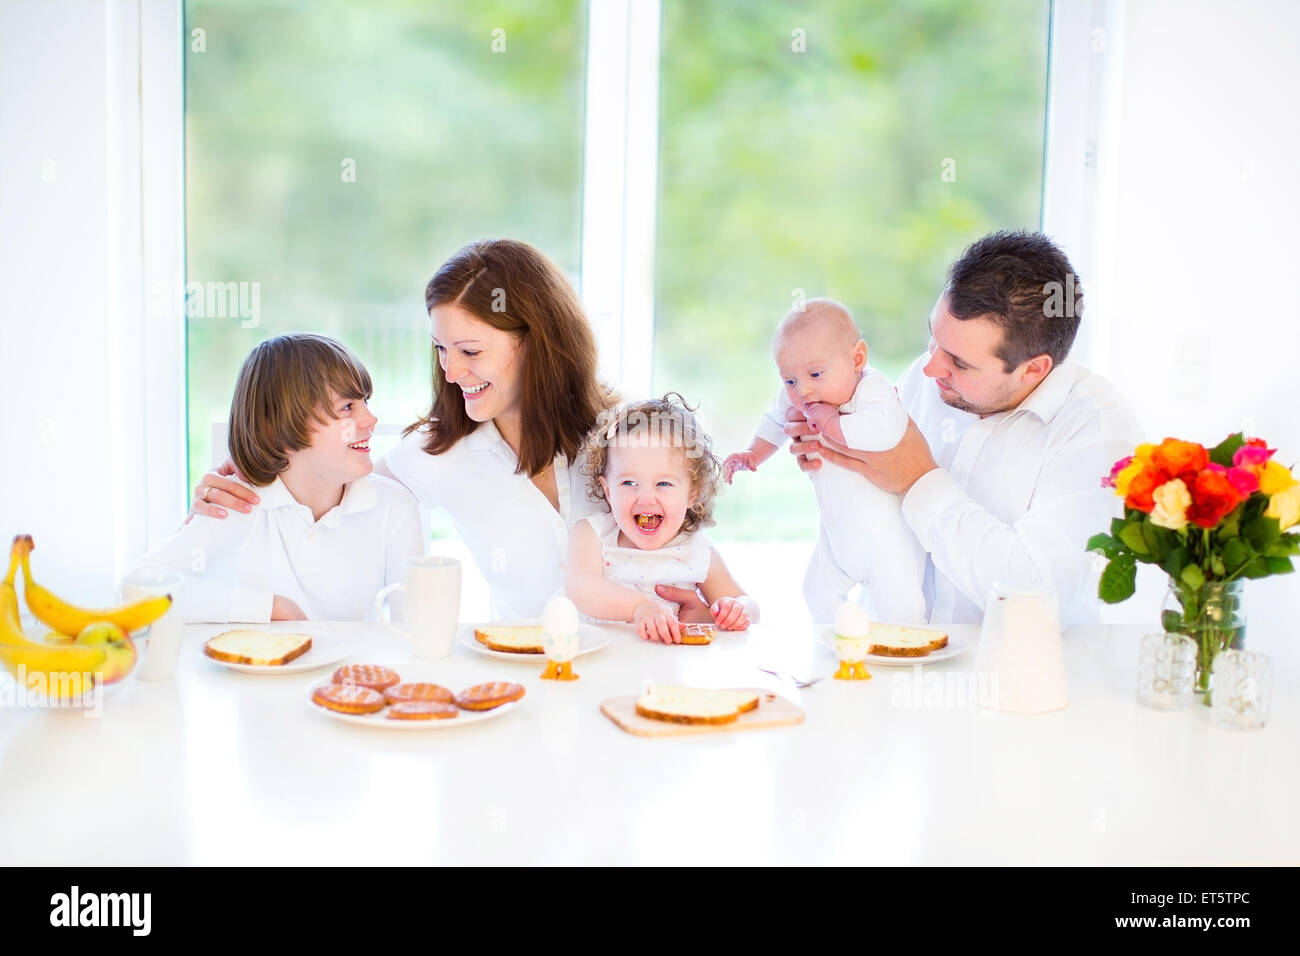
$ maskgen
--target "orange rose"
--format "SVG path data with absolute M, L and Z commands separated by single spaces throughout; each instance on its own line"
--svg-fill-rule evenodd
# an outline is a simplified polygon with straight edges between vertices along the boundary
M 1153 492 L 1173 477 L 1159 468 L 1147 467 L 1135 475 L 1126 484 L 1126 505 L 1149 514 L 1155 507 Z
M 1153 451 L 1152 458 L 1153 464 L 1171 476 L 1176 477 L 1201 471 L 1210 462 L 1207 450 L 1201 444 L 1179 440 L 1172 438 L 1167 438 Z
M 1187 511 L 1187 518 L 1202 528 L 1212 528 L 1241 502 L 1242 497 L 1224 474 L 1216 471 L 1206 470 L 1196 476 L 1190 487 L 1192 504 Z

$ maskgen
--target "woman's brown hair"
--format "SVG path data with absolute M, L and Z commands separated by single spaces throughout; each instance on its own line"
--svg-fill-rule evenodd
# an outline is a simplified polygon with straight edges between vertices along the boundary
M 516 473 L 532 476 L 542 472 L 560 453 L 573 460 L 600 412 L 616 402 L 616 396 L 598 380 L 595 338 L 576 295 L 559 268 L 533 246 L 517 240 L 482 240 L 463 247 L 441 266 L 425 288 L 426 310 L 453 304 L 488 325 L 518 335 L 522 344 L 521 400 L 524 416 Z M 433 357 L 433 399 L 428 413 L 406 429 L 404 434 L 427 426 L 423 450 L 434 455 L 444 452 L 480 425 L 467 415 L 460 390 L 446 380 L 435 350 Z
M 299 333 L 276 336 L 255 346 L 243 363 L 236 383 L 229 416 L 228 444 L 231 458 L 239 473 L 255 486 L 269 485 L 289 464 L 288 453 L 310 446 L 312 421 L 325 425 L 333 416 L 333 398 L 369 400 L 373 392 L 371 377 L 359 359 L 339 341 L 317 334 Z

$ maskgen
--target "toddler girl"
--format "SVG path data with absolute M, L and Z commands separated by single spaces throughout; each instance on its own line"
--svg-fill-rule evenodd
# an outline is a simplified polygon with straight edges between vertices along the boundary
M 588 438 L 582 454 L 592 500 L 605 503 L 606 512 L 582 518 L 575 526 L 570 537 L 566 592 L 581 612 L 595 619 L 634 622 L 641 638 L 679 644 L 682 607 L 657 593 L 656 585 L 701 593 L 714 623 L 721 630 L 744 630 L 758 621 L 758 606 L 735 582 L 709 538 L 698 529 L 713 524 L 712 504 L 721 467 L 695 417 L 680 395 L 671 393 L 662 399 L 631 404 L 617 411 L 610 422 L 602 420 Z

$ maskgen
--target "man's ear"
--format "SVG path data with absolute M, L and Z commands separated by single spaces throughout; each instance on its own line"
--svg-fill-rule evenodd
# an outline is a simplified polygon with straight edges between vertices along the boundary
M 869 352 L 868 346 L 864 339 L 859 338 L 853 347 L 851 354 L 853 359 L 854 371 L 859 372 L 863 370 L 867 363 Z
M 1042 354 L 1032 359 L 1025 365 L 1025 369 L 1022 375 L 1022 380 L 1026 383 L 1031 383 L 1036 385 L 1044 379 L 1055 365 L 1050 355 Z

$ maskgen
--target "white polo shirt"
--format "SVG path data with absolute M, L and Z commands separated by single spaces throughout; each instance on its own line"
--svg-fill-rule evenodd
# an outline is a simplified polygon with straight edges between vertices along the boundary
M 922 373 L 929 356 L 921 355 L 898 381 L 901 400 L 930 446 L 939 468 L 919 478 L 903 499 L 903 516 L 928 552 L 925 591 L 932 623 L 980 623 L 988 590 L 994 582 L 1023 586 L 1052 586 L 1058 597 L 1063 627 L 1086 623 L 1096 618 L 1097 600 L 1093 556 L 1084 549 L 1090 535 L 1107 531 L 1118 506 L 1112 491 L 1100 486 L 1115 461 L 1133 452 L 1141 431 L 1127 403 L 1106 379 L 1069 360 L 1054 368 L 1017 408 L 983 418 L 945 405 L 934 382 Z
M 560 455 L 553 461 L 559 502 L 558 511 L 526 475 L 515 473 L 518 458 L 490 420 L 436 457 L 422 450 L 426 434 L 422 428 L 406 436 L 384 458 L 388 469 L 429 509 L 444 507 L 489 585 L 494 619 L 539 617 L 548 599 L 563 587 L 568 538 L 572 524 L 584 516 L 599 512 L 599 506 L 587 498 L 586 481 L 577 464 Z
M 311 620 L 362 620 L 373 617 L 373 598 L 383 586 L 400 580 L 402 559 L 427 552 L 418 506 L 410 491 L 390 479 L 373 474 L 347 484 L 341 502 L 316 521 L 309 507 L 298 502 L 278 477 L 271 485 L 254 489 L 261 499 L 247 515 L 231 508 L 224 520 L 197 515 L 186 526 L 139 561 L 136 569 L 171 569 L 186 577 L 178 603 L 186 622 L 269 622 L 275 594 L 291 598 Z

